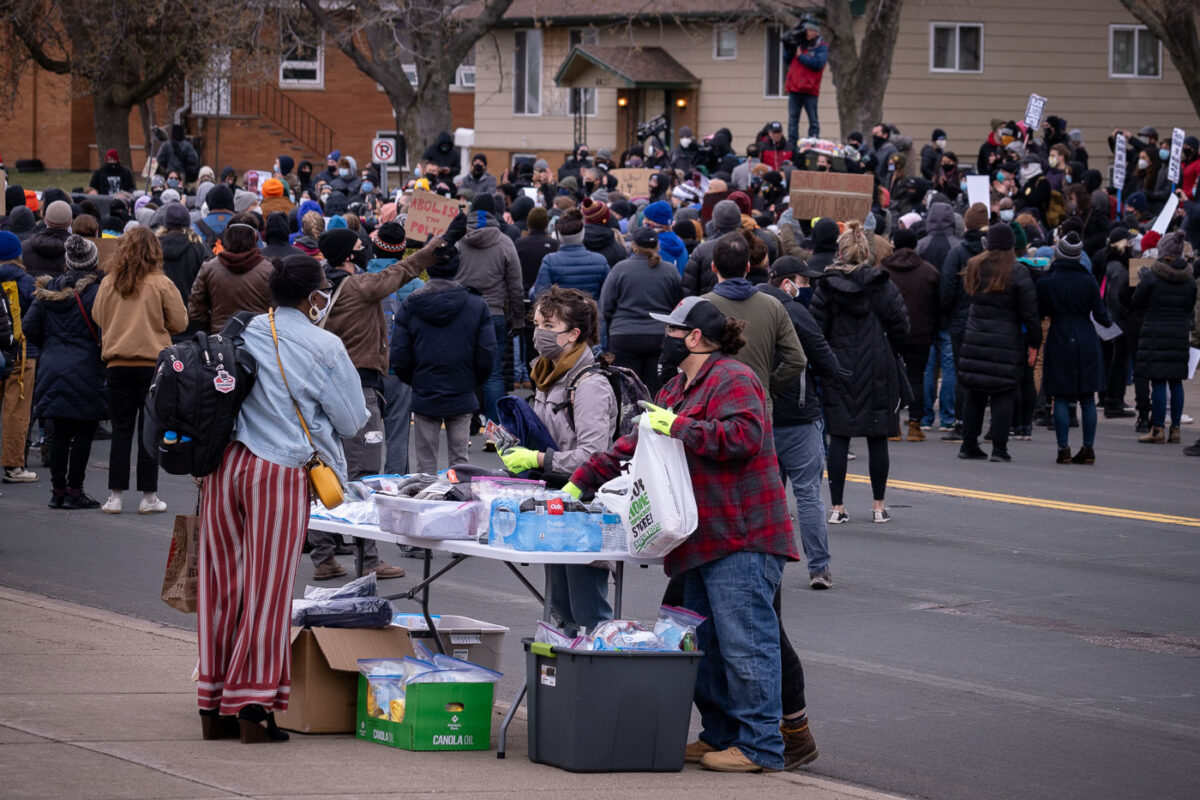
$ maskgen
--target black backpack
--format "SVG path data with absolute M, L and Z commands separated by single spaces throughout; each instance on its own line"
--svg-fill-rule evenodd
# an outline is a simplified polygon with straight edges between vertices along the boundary
M 652 399 L 647 388 L 635 372 L 627 368 L 615 366 L 599 360 L 575 375 L 568 385 L 566 401 L 558 407 L 566 411 L 571 427 L 575 427 L 574 414 L 574 401 L 576 389 L 581 381 L 591 374 L 600 373 L 607 379 L 613 391 L 618 407 L 618 412 L 613 433 L 614 441 L 633 432 L 637 425 L 634 419 L 644 411 L 638 406 L 638 401 L 648 401 Z
M 14 325 L 14 316 L 5 291 L 0 288 L 0 380 L 8 378 L 11 374 L 19 357 L 18 342 L 15 336 Z
M 241 333 L 255 314 L 244 310 L 231 317 L 219 333 L 214 335 L 199 331 L 191 338 L 172 345 L 160 352 L 153 381 L 147 393 L 144 409 L 143 445 L 148 452 L 156 453 L 160 464 L 167 473 L 203 477 L 216 470 L 233 434 L 241 405 L 253 387 L 257 370 L 256 360 L 242 346 Z

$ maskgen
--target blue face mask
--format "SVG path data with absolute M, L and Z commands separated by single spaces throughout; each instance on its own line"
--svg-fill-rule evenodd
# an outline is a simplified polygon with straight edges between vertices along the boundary
M 1070 184 L 1074 181 L 1071 175 L 1066 175 L 1064 179 L 1066 184 Z
M 962 192 L 966 192 L 967 190 L 967 183 L 964 179 L 964 181 L 960 182 L 960 188 Z
M 1165 162 L 1170 160 L 1170 150 L 1168 149 L 1160 148 L 1158 152 L 1161 160 Z
M 365 194 L 370 193 L 374 190 L 374 186 L 372 182 L 368 181 L 363 181 L 361 185 L 361 191 Z
M 338 175 L 343 178 L 349 177 L 350 171 L 348 168 L 340 168 L 338 171 Z

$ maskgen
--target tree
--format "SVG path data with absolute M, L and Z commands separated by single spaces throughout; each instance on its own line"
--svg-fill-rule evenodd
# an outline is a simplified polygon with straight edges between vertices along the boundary
M 856 40 L 849 0 L 825 0 L 816 8 L 786 5 L 778 0 L 756 0 L 756 4 L 767 14 L 786 25 L 793 25 L 800 14 L 809 13 L 822 19 L 824 36 L 830 49 L 828 63 L 836 91 L 840 130 L 844 135 L 853 130 L 867 131 L 882 120 L 884 95 L 890 78 L 892 60 L 896 43 L 902 0 L 866 0 L 862 42 Z
M 426 145 L 451 127 L 450 91 L 457 69 L 478 40 L 500 20 L 513 0 L 377 0 L 349 0 L 330 9 L 319 0 L 300 0 L 325 35 L 362 71 L 382 87 L 396 114 L 399 128 L 405 135 L 408 147 L 409 163 L 415 164 Z M 404 67 L 415 64 L 417 84 L 414 88 Z
M 0 0 L 0 17 L 6 22 L 1 45 L 9 57 L 6 66 L 0 67 L 0 83 L 7 88 L 8 107 L 12 108 L 20 78 L 31 63 L 48 71 L 77 78 L 92 97 L 96 141 L 100 152 L 116 148 L 123 163 L 130 164 L 129 116 L 132 109 L 152 99 L 172 82 L 200 75 L 215 48 L 249 48 L 257 44 L 261 21 L 252 4 L 231 0 L 205 0 L 196 4 L 183 0 Z
M 1121 4 L 1153 34 L 1166 48 L 1173 63 L 1180 74 L 1189 97 L 1198 116 L 1200 116 L 1200 37 L 1197 26 L 1197 8 L 1195 0 L 1121 0 Z

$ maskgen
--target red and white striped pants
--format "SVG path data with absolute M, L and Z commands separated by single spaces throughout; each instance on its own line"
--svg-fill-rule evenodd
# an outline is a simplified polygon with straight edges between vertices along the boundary
M 293 586 L 308 519 L 307 479 L 303 469 L 279 466 L 256 456 L 244 445 L 236 441 L 227 448 L 219 468 L 205 479 L 200 518 L 198 581 L 199 707 L 233 715 L 245 705 L 260 704 L 270 711 L 285 711 L 290 691 L 290 622 Z

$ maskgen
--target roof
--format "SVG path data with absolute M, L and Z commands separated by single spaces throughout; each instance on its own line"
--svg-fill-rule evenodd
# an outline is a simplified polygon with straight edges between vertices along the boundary
M 641 19 L 677 18 L 682 19 L 727 19 L 744 18 L 747 14 L 762 15 L 753 0 L 611 0 L 599 8 L 574 0 L 514 0 L 498 25 L 502 27 L 514 27 L 549 23 L 585 26 Z
M 660 89 L 687 88 L 699 86 L 700 80 L 671 56 L 666 50 L 660 47 L 578 45 L 573 48 L 555 74 L 556 86 L 573 88 L 627 88 Z M 610 75 L 616 80 L 605 80 Z

